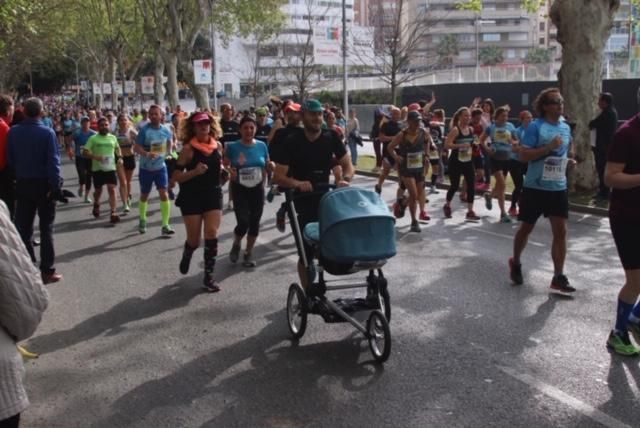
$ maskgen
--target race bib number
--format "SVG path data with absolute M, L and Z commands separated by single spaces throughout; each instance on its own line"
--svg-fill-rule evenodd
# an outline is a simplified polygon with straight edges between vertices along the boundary
M 542 179 L 546 181 L 564 181 L 566 178 L 566 169 L 568 160 L 565 158 L 554 156 L 548 156 L 544 161 Z
M 423 153 L 421 152 L 417 152 L 415 153 L 408 153 L 407 156 L 407 169 L 421 169 L 424 167 L 423 160 Z
M 494 143 L 501 143 L 505 144 L 509 143 L 510 139 L 510 132 L 505 130 L 496 130 L 493 139 L 492 139 Z
M 458 160 L 461 162 L 470 162 L 472 158 L 472 153 L 470 148 L 466 148 L 468 149 L 458 149 Z
M 241 185 L 248 188 L 252 188 L 262 183 L 263 179 L 263 171 L 261 167 L 249 167 L 247 168 L 242 168 L 238 170 L 238 180 Z
M 165 142 L 151 142 L 150 147 L 150 152 L 153 153 L 158 154 L 160 155 L 165 153 Z
M 114 163 L 114 157 L 112 156 L 104 156 L 100 162 L 100 165 L 103 167 L 109 167 L 113 165 Z
M 436 148 L 432 148 L 428 153 L 429 159 L 438 159 L 439 156 L 438 151 Z

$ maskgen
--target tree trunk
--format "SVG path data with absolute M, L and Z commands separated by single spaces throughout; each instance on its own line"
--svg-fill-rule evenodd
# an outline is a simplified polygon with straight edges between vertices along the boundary
M 179 103 L 178 90 L 177 77 L 177 73 L 178 59 L 176 54 L 168 52 L 164 59 L 165 63 L 167 72 L 167 84 L 168 102 L 171 110 L 174 110 Z
M 197 107 L 201 109 L 210 109 L 208 87 L 203 86 L 195 84 L 193 64 L 190 60 L 180 61 L 180 66 L 184 76 L 187 84 L 193 94 Z
M 97 78 L 100 90 L 100 94 L 94 94 L 95 97 L 94 102 L 95 105 L 98 110 L 102 110 L 104 103 L 103 85 L 104 83 L 104 69 L 98 65 L 95 68 L 95 75 Z
M 598 183 L 594 159 L 590 145 L 590 131 L 587 123 L 595 116 L 598 96 L 602 87 L 602 62 L 605 44 L 610 34 L 614 15 L 620 4 L 620 0 L 585 0 L 565 1 L 557 0 L 551 5 L 550 16 L 558 31 L 558 40 L 562 47 L 562 64 L 558 77 L 560 89 L 565 100 L 565 114 L 570 121 L 576 123 L 574 138 L 576 155 L 581 161 L 571 175 L 572 190 L 582 191 L 595 189 Z
M 156 55 L 154 71 L 154 103 L 157 105 L 162 105 L 164 98 L 163 75 L 164 77 L 165 63 L 160 55 Z
M 115 110 L 117 107 L 119 94 L 116 88 L 117 70 L 116 62 L 114 56 L 109 56 L 109 75 L 111 87 L 111 108 Z

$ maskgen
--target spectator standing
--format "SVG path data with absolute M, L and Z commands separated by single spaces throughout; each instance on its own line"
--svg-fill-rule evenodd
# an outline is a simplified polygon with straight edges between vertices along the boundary
M 36 259 L 32 242 L 34 218 L 37 212 L 39 219 L 39 227 L 41 236 L 40 259 L 40 270 L 45 284 L 61 281 L 62 275 L 56 272 L 54 265 L 55 256 L 53 238 L 53 227 L 56 210 L 56 199 L 60 196 L 62 184 L 60 168 L 60 159 L 55 132 L 44 125 L 40 119 L 44 107 L 40 98 L 29 98 L 24 104 L 25 120 L 10 129 L 8 136 L 8 163 L 16 175 L 16 202 L 15 223 L 34 264 Z
M 604 175 L 608 148 L 612 140 L 617 127 L 618 116 L 616 110 L 613 105 L 613 96 L 609 93 L 601 93 L 598 102 L 598 106 L 601 111 L 599 115 L 589 123 L 589 128 L 595 131 L 596 135 L 595 141 L 592 147 L 599 181 L 599 190 L 594 198 L 606 200 L 609 196 L 609 189 L 604 182 Z
M 12 98 L 8 95 L 0 94 L 0 200 L 4 201 L 8 207 L 11 218 L 14 216 L 15 200 L 15 186 L 13 174 L 7 164 L 7 139 L 14 110 L 14 106 Z

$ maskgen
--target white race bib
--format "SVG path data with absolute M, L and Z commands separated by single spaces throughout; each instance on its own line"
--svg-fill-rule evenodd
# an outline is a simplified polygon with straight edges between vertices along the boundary
M 461 162 L 467 162 L 471 161 L 472 156 L 472 152 L 470 148 L 466 148 L 468 149 L 458 149 L 458 160 Z
M 431 149 L 428 154 L 429 158 L 429 159 L 433 160 L 434 159 L 438 159 L 439 156 L 438 151 L 437 149 Z
M 542 179 L 546 181 L 555 181 L 553 182 L 564 181 L 566 178 L 566 170 L 568 159 L 560 157 L 554 156 L 548 156 L 544 161 Z
M 109 167 L 113 165 L 114 163 L 114 157 L 112 156 L 103 156 L 102 160 L 100 161 L 100 165 L 103 167 Z
M 408 153 L 407 156 L 407 169 L 421 169 L 424 167 L 423 160 L 423 153 L 421 152 L 415 152 L 413 153 Z
M 157 142 L 155 141 L 150 143 L 150 152 L 156 154 L 164 154 L 165 152 L 165 142 Z
M 246 168 L 242 168 L 238 170 L 238 180 L 241 185 L 248 188 L 252 188 L 262 183 L 263 179 L 263 169 L 260 167 L 248 167 Z

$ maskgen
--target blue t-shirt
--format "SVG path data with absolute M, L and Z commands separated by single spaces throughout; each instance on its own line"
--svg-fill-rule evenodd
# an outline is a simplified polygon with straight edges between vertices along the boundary
M 225 144 L 225 156 L 229 159 L 231 166 L 238 170 L 238 182 L 246 187 L 253 187 L 262 183 L 263 174 L 262 172 L 266 165 L 268 158 L 268 149 L 265 143 L 254 139 L 254 145 L 248 146 L 239 141 Z
M 63 120 L 63 131 L 67 133 L 71 133 L 73 130 L 73 120 L 71 119 L 67 119 Z
M 493 148 L 497 151 L 494 156 L 496 159 L 507 160 L 511 158 L 512 150 L 512 137 L 516 132 L 514 125 L 507 121 L 504 125 L 500 126 L 494 123 L 493 123 L 486 128 L 485 132 L 491 139 Z
M 136 140 L 136 144 L 142 146 L 145 151 L 159 155 L 154 159 L 143 156 L 140 157 L 140 169 L 155 171 L 165 168 L 165 160 L 171 141 L 172 135 L 166 126 L 160 125 L 159 128 L 155 128 L 150 124 L 148 124 L 140 130 Z
M 98 133 L 90 129 L 86 134 L 80 129 L 73 134 L 73 138 L 75 149 L 75 155 L 78 159 L 84 157 L 82 154 L 82 150 L 85 145 L 90 137 Z
M 567 122 L 561 121 L 555 125 L 542 119 L 537 119 L 526 128 L 522 145 L 527 148 L 539 148 L 548 145 L 556 136 L 560 136 L 562 140 L 562 145 L 548 155 L 540 159 L 529 162 L 528 169 L 523 187 L 549 191 L 563 191 L 567 189 L 566 166 L 567 166 L 569 149 L 571 142 L 571 130 Z
M 43 124 L 47 127 L 53 129 L 53 123 L 52 119 L 48 116 L 44 117 L 42 119 Z

